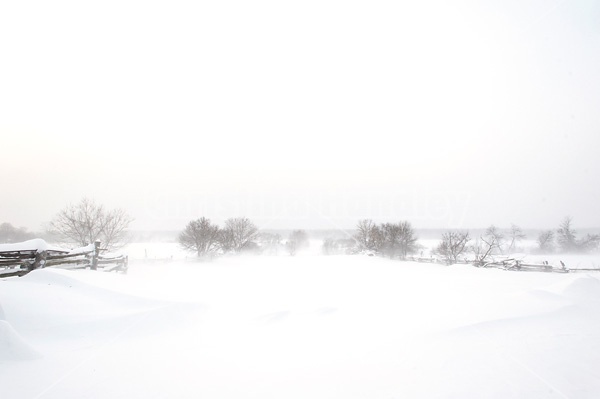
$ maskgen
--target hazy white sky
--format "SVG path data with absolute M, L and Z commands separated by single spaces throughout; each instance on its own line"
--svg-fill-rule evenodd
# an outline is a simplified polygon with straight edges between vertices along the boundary
M 566 215 L 573 216 L 576 227 L 600 226 L 600 3 L 593 0 L 469 1 L 127 1 L 4 1 L 0 3 L 0 182 L 0 220 L 37 230 L 65 205 L 86 196 L 112 207 L 124 207 L 136 220 L 134 229 L 180 229 L 190 220 L 204 215 L 218 222 L 230 216 L 249 216 L 263 227 L 352 227 L 360 217 L 381 221 L 410 220 L 417 227 L 472 227 L 515 223 L 525 227 L 554 227 Z

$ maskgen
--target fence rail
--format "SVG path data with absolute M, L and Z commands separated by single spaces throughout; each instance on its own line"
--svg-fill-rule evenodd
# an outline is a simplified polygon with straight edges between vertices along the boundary
M 59 267 L 67 269 L 84 269 L 127 272 L 128 266 L 128 257 L 124 255 L 117 255 L 105 256 L 101 255 L 101 243 L 97 241 L 89 246 L 69 251 L 50 247 L 42 240 L 32 240 L 27 242 L 5 245 L 0 245 L 0 277 L 22 276 L 34 270 L 49 267 Z
M 466 264 L 486 268 L 495 268 L 512 271 L 526 271 L 549 272 L 565 273 L 574 272 L 583 272 L 600 271 L 600 268 L 569 268 L 561 261 L 561 266 L 556 266 L 552 265 L 547 262 L 541 263 L 528 263 L 518 259 L 510 258 L 485 262 L 473 259 L 458 259 L 455 261 L 450 261 L 435 257 L 421 257 L 409 256 L 404 260 L 426 263 L 433 263 L 450 265 L 453 264 Z

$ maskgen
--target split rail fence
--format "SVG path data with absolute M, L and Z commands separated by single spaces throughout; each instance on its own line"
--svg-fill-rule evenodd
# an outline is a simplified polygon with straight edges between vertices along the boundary
M 29 242 L 19 243 L 6 246 L 0 245 L 0 277 L 22 276 L 34 270 L 49 267 L 58 267 L 68 269 L 85 269 L 122 272 L 126 274 L 128 267 L 128 257 L 124 255 L 102 255 L 101 243 L 97 241 L 89 246 L 69 251 L 56 248 L 49 248 L 43 240 L 33 240 Z
M 549 272 L 567 273 L 576 272 L 600 272 L 600 268 L 590 268 L 568 267 L 560 260 L 560 266 L 549 264 L 548 262 L 536 263 L 523 262 L 522 260 L 510 258 L 485 262 L 476 260 L 462 259 L 455 262 L 448 263 L 442 259 L 434 257 L 407 257 L 406 260 L 425 263 L 450 264 L 469 264 L 477 267 L 490 268 L 497 268 L 512 271 L 526 271 Z

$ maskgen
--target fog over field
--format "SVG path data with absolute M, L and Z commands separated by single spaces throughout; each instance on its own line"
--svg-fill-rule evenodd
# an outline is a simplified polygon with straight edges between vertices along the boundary
M 512 223 L 529 228 L 550 228 L 570 214 L 580 227 L 600 227 L 597 150 L 600 146 L 599 123 L 600 96 L 599 5 L 593 0 L 370 2 L 313 1 L 291 4 L 271 1 L 171 2 L 109 1 L 98 4 L 10 0 L 0 4 L 0 30 L 3 60 L 0 64 L 0 134 L 2 138 L 0 220 L 38 232 L 64 206 L 87 196 L 111 207 L 124 207 L 135 219 L 133 228 L 140 230 L 180 229 L 190 220 L 202 215 L 219 222 L 233 216 L 247 216 L 264 228 L 349 228 L 359 219 L 410 220 L 419 228 L 508 226 Z

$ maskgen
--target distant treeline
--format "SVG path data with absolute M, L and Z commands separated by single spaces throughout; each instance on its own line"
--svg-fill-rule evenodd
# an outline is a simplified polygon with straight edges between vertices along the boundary
M 10 223 L 5 222 L 5 223 L 0 224 L 0 243 L 13 243 L 20 242 L 32 239 L 36 237 L 36 234 L 30 232 L 24 227 L 19 228 L 15 227 Z
M 233 218 L 226 221 L 222 228 L 203 217 L 189 223 L 179 235 L 179 243 L 186 249 L 194 252 L 200 257 L 210 257 L 218 254 L 237 253 L 252 253 L 277 254 L 281 251 L 286 251 L 293 255 L 309 245 L 309 234 L 303 230 L 292 230 L 286 238 L 276 232 L 261 232 L 248 218 Z M 419 244 L 417 233 L 409 221 L 401 221 L 394 223 L 376 223 L 371 220 L 365 219 L 359 221 L 353 231 L 324 237 L 321 245 L 322 252 L 327 255 L 364 253 L 402 259 L 415 254 L 423 255 L 425 247 Z M 496 255 L 504 255 L 523 250 L 519 244 L 528 237 L 519 226 L 513 224 L 509 229 L 500 229 L 493 225 L 473 236 L 469 231 L 459 230 L 438 231 L 439 244 L 429 254 L 450 263 L 469 257 L 470 261 L 483 264 Z M 584 253 L 597 251 L 600 244 L 600 234 L 589 234 L 579 236 L 572 226 L 572 218 L 566 217 L 557 229 L 539 232 L 536 238 L 537 246 L 534 250 L 538 253 Z
M 587 253 L 597 251 L 600 245 L 600 235 L 595 233 L 579 234 L 573 227 L 571 218 L 566 216 L 556 229 L 535 232 L 536 236 L 528 238 L 526 231 L 514 224 L 508 229 L 501 229 L 493 225 L 484 230 L 423 230 L 421 239 L 435 239 L 440 241 L 428 255 L 437 257 L 447 262 L 470 259 L 474 263 L 484 263 L 495 255 L 504 255 L 522 251 L 521 244 L 526 239 L 536 242 L 535 252 L 547 254 L 554 253 Z M 194 253 L 201 258 L 232 253 L 272 254 L 287 253 L 294 255 L 310 245 L 309 233 L 304 230 L 260 230 L 250 219 L 243 217 L 227 219 L 222 227 L 213 223 L 207 217 L 191 220 L 181 232 L 161 232 L 158 237 L 162 240 L 177 241 L 185 249 Z M 128 227 L 133 219 L 122 209 L 108 209 L 85 197 L 79 203 L 69 205 L 55 215 L 46 232 L 40 235 L 29 232 L 24 228 L 17 228 L 9 223 L 0 223 L 0 243 L 13 243 L 39 237 L 51 242 L 73 243 L 82 246 L 98 241 L 102 242 L 103 249 L 117 249 L 132 238 Z M 415 254 L 423 255 L 425 247 L 419 244 L 419 236 L 409 221 L 403 221 L 378 223 L 364 218 L 351 230 L 320 230 L 311 232 L 313 240 L 321 240 L 321 252 L 327 255 L 364 253 L 402 259 Z M 149 238 L 138 232 L 138 238 Z

